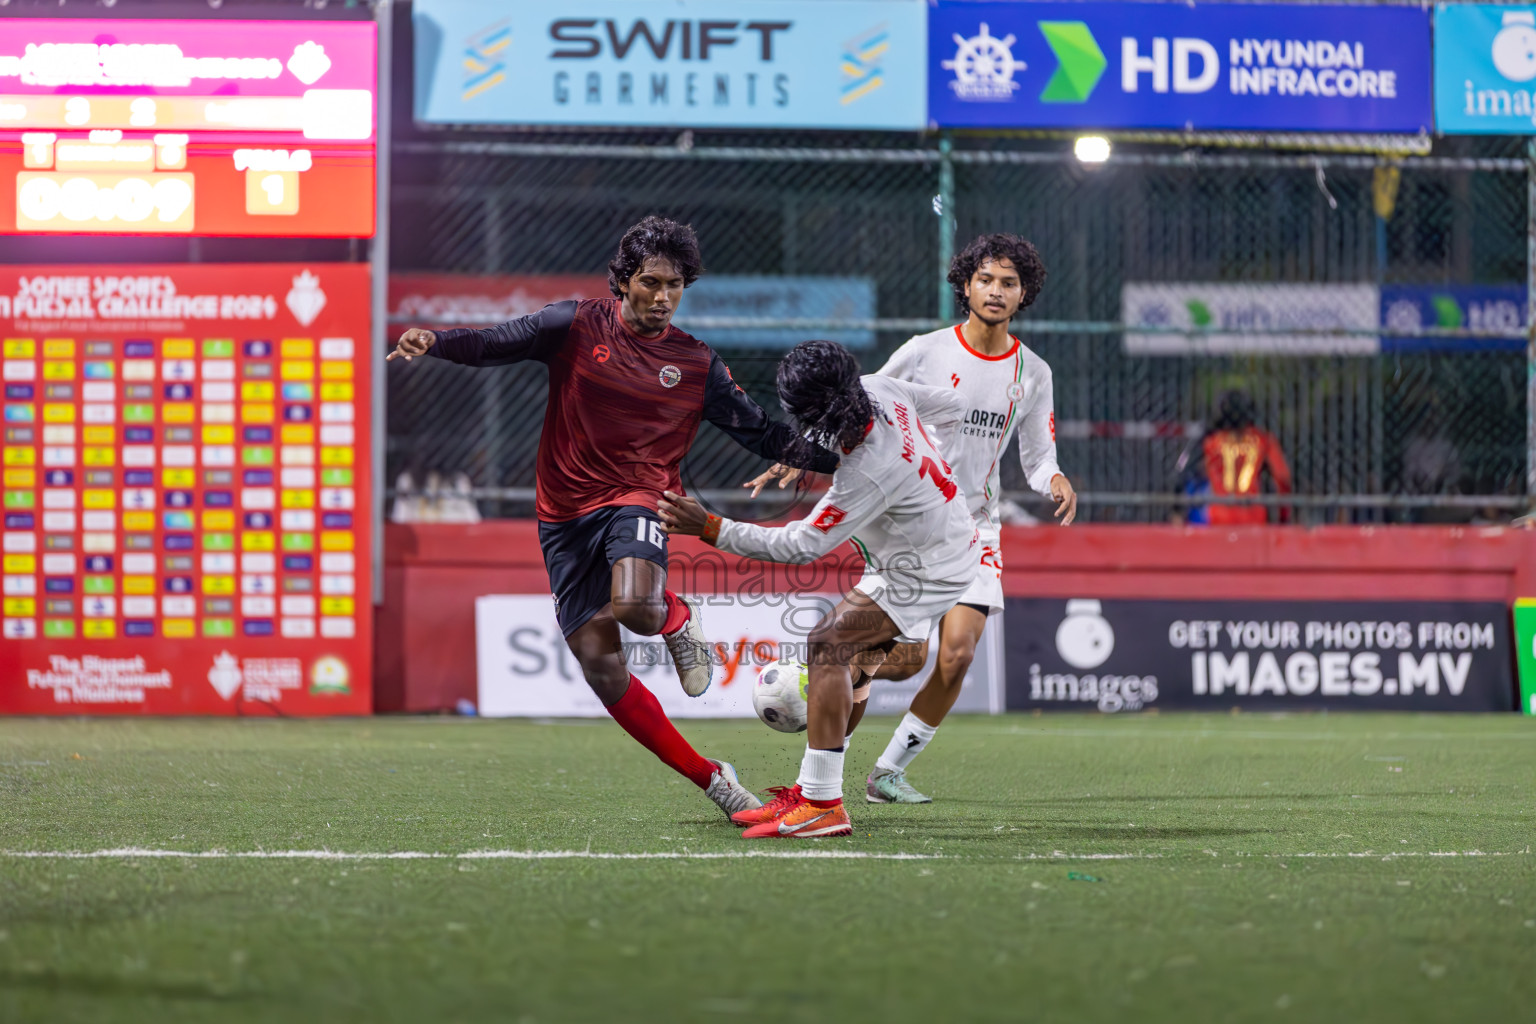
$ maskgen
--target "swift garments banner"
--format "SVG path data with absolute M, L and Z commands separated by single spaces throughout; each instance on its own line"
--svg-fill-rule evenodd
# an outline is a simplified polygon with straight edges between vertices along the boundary
M 4 330 L 4 642 L 0 646 L 0 713 L 358 714 L 370 711 L 369 491 L 365 454 L 369 449 L 369 270 L 363 265 L 261 264 L 205 266 L 37 266 L 0 268 L 0 330 Z
M 436 123 L 879 129 L 920 129 L 924 124 L 926 6 L 919 0 L 675 0 L 661 5 L 623 0 L 569 0 L 554 5 L 508 0 L 416 0 L 413 11 L 416 120 Z

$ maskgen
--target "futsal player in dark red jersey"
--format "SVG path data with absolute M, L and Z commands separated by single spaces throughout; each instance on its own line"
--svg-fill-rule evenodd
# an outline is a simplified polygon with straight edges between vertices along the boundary
M 538 451 L 536 505 L 540 538 L 561 628 L 588 684 L 620 725 L 668 765 L 698 785 L 728 815 L 761 804 L 737 779 L 731 764 L 701 757 L 670 723 L 657 700 L 625 664 L 618 626 L 641 635 L 663 636 L 687 694 L 698 697 L 712 682 L 714 663 L 694 605 L 666 589 L 667 535 L 655 511 L 664 491 L 682 492 L 678 466 L 694 440 L 701 419 L 708 419 L 749 451 L 781 462 L 800 449 L 789 426 L 773 420 L 734 383 L 722 359 L 708 346 L 670 324 L 682 293 L 701 273 L 701 257 L 692 228 L 650 216 L 626 232 L 608 269 L 612 298 L 562 301 L 489 329 L 432 331 L 416 328 L 404 332 L 389 359 L 430 355 L 471 366 L 499 366 L 534 358 L 550 367 L 549 399 Z M 804 468 L 827 473 L 836 468 L 836 456 L 818 448 Z

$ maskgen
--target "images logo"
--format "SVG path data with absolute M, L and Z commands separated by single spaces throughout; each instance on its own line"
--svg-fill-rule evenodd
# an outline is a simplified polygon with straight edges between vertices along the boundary
M 1041 21 L 1038 26 L 1057 59 L 1059 65 L 1039 97 L 1042 102 L 1068 103 L 1082 103 L 1088 99 L 1107 66 L 1107 61 L 1086 24 L 1080 21 Z
M 1067 602 L 1066 616 L 1058 628 L 1056 638 L 1058 653 L 1069 664 L 1078 669 L 1092 669 L 1104 664 L 1114 651 L 1115 639 L 1113 629 L 1103 616 L 1101 602 L 1095 599 L 1074 599 Z
M 1011 48 L 1017 39 L 1012 33 L 1000 39 L 991 35 L 987 24 L 981 22 L 977 36 L 966 38 L 957 33 L 953 34 L 957 49 L 955 58 L 941 62 L 941 68 L 954 71 L 956 79 L 949 84 L 960 100 L 985 102 L 1010 100 L 1020 84 L 1013 80 L 1014 72 L 1026 70 L 1026 62 L 1014 60 Z
M 847 106 L 884 85 L 883 63 L 879 59 L 889 50 L 889 30 L 887 25 L 882 23 L 862 35 L 846 41 L 843 45 L 844 50 L 841 60 L 841 69 L 844 77 L 840 102 Z
M 467 101 L 505 81 L 505 64 L 497 57 L 512 41 L 512 33 L 505 20 L 482 29 L 467 39 L 464 61 L 465 78 L 461 100 Z
M 1515 82 L 1524 82 L 1536 78 L 1536 11 L 1505 12 L 1502 17 L 1502 27 L 1492 42 L 1491 57 L 1495 67 L 1505 78 Z

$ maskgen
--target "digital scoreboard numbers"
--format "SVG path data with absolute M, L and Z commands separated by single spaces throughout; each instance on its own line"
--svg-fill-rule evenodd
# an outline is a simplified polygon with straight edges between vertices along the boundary
M 328 236 L 372 236 L 374 229 L 374 175 L 376 108 L 376 29 L 372 22 L 234 22 L 8 19 L 0 21 L 0 232 Z
M 4 390 L 4 561 L 0 712 L 256 713 L 273 707 L 302 713 L 367 712 L 371 609 L 369 565 L 369 452 L 368 271 L 363 265 L 261 265 L 122 267 L 6 268 L 0 278 Z

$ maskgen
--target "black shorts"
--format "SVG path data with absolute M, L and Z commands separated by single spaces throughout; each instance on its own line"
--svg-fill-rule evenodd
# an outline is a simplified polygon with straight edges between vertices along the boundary
M 617 506 L 602 508 L 569 521 L 539 523 L 539 538 L 556 606 L 557 621 L 567 637 L 611 602 L 612 567 L 619 559 L 637 557 L 667 566 L 667 535 L 654 509 L 637 506 Z

